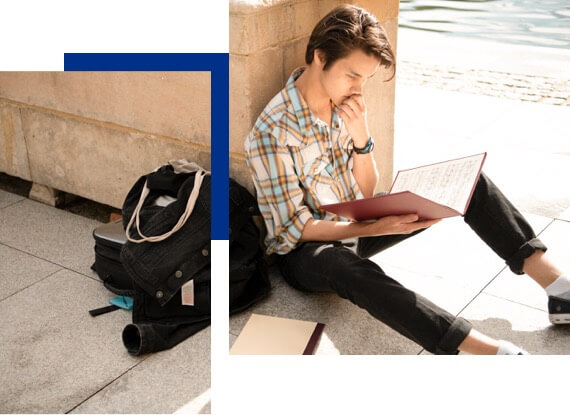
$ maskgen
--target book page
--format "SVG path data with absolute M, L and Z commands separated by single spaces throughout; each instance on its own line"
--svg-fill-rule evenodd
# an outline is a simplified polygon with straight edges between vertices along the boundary
M 485 153 L 476 155 L 398 172 L 390 194 L 405 191 L 410 191 L 435 202 L 449 207 L 463 214 L 485 157 Z

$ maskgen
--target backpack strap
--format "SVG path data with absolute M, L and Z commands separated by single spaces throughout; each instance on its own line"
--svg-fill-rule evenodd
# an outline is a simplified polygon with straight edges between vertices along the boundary
M 191 193 L 188 199 L 185 210 L 177 222 L 171 230 L 161 235 L 153 236 L 145 236 L 140 229 L 140 224 L 139 215 L 145 200 L 150 192 L 146 180 L 142 190 L 141 195 L 125 231 L 127 239 L 132 243 L 155 242 L 163 241 L 176 232 L 186 223 L 192 212 L 199 194 L 200 189 L 204 176 L 211 174 L 195 163 L 188 162 L 187 160 L 172 160 L 168 163 L 174 168 L 175 173 L 189 173 L 196 172 L 194 180 L 194 185 Z M 136 225 L 136 230 L 142 239 L 135 239 L 130 237 L 130 231 L 134 221 Z

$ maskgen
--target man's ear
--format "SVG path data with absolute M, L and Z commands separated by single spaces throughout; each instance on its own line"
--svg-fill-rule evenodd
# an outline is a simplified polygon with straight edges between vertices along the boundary
M 326 56 L 325 52 L 319 49 L 315 49 L 314 52 L 314 57 L 313 61 L 318 65 L 318 67 L 322 69 L 325 66 L 326 62 Z

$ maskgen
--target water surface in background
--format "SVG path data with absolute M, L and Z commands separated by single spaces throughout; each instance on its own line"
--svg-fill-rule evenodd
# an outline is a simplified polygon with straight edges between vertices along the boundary
M 400 0 L 399 26 L 401 27 L 497 41 L 509 43 L 570 49 L 570 0 Z

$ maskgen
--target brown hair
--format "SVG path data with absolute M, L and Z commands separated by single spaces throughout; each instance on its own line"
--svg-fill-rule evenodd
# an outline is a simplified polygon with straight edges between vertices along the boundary
M 326 70 L 337 60 L 345 57 L 358 48 L 368 55 L 374 56 L 380 60 L 380 65 L 386 68 L 392 68 L 392 74 L 388 81 L 395 76 L 395 60 L 393 52 L 385 31 L 374 15 L 363 9 L 352 5 L 341 5 L 332 10 L 318 22 L 312 32 L 306 49 L 305 60 L 307 64 L 312 64 L 315 49 L 320 49 L 325 55 L 325 64 L 322 70 Z

